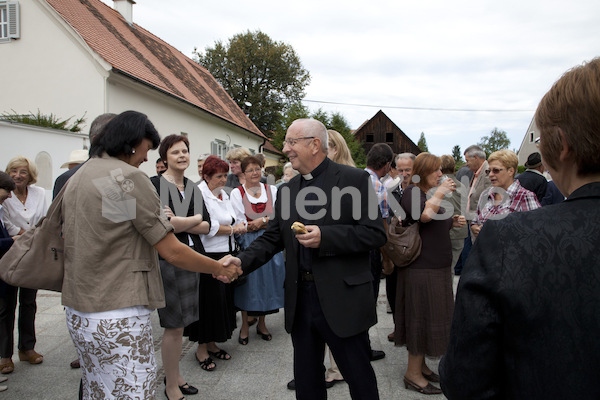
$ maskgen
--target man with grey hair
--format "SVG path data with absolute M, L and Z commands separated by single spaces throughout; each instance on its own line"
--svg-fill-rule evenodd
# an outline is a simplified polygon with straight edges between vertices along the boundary
M 467 200 L 466 209 L 464 213 L 467 219 L 467 226 L 470 227 L 470 223 L 476 213 L 478 202 L 482 192 L 491 186 L 491 182 L 486 172 L 489 167 L 486 157 L 485 151 L 478 145 L 471 145 L 465 150 L 464 155 L 468 167 L 473 173 L 473 177 L 471 180 Z M 455 267 L 455 275 L 460 275 L 462 271 L 462 267 L 468 256 L 472 245 L 472 239 L 470 229 L 468 229 L 468 235 L 465 240 L 463 250 L 460 258 Z
M 369 255 L 370 250 L 383 246 L 387 240 L 378 206 L 368 173 L 360 169 L 338 164 L 327 158 L 328 136 L 325 126 L 315 119 L 301 119 L 293 122 L 287 131 L 283 149 L 293 167 L 301 173 L 280 187 L 275 206 L 275 216 L 269 221 L 266 231 L 236 258 L 230 258 L 228 262 L 243 266 L 244 274 L 251 273 L 280 251 L 286 249 L 285 302 L 285 328 L 291 335 L 294 348 L 294 374 L 297 400 L 326 399 L 324 356 L 325 344 L 329 347 L 349 388 L 352 399 L 379 399 L 376 377 L 370 362 L 371 355 L 367 330 L 377 322 Z M 295 234 L 290 228 L 296 220 L 305 225 L 305 233 Z

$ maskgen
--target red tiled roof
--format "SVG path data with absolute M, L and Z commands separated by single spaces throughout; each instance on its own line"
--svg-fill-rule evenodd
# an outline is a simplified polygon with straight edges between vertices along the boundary
M 284 153 L 280 150 L 275 147 L 268 139 L 264 144 L 263 149 L 268 152 L 273 153 L 280 156 L 284 156 Z
M 207 70 L 173 47 L 135 23 L 131 27 L 118 12 L 99 0 L 45 0 L 80 35 L 90 48 L 111 65 L 114 72 L 123 74 L 191 104 L 263 138 L 265 137 L 262 133 L 243 112 Z

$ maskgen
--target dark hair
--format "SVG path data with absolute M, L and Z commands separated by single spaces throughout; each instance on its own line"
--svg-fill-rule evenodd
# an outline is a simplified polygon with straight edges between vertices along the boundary
M 176 144 L 183 141 L 186 146 L 189 154 L 189 140 L 183 135 L 172 134 L 167 136 L 161 141 L 160 146 L 158 151 L 161 158 L 167 168 L 168 168 L 167 157 L 167 153 L 170 148 Z
M 390 146 L 384 143 L 376 143 L 370 150 L 367 155 L 367 167 L 368 167 L 374 170 L 379 170 L 387 164 L 392 162 L 394 155 L 392 150 Z
M 217 173 L 225 173 L 229 171 L 229 166 L 227 162 L 214 155 L 210 155 L 206 160 L 203 166 L 202 172 L 203 178 L 210 177 Z
M 161 162 L 163 162 L 164 165 L 164 163 L 162 159 L 162 158 L 159 157 L 156 161 L 156 163 Z
M 259 159 L 258 158 L 254 156 L 249 156 L 251 157 L 246 157 L 243 161 L 242 159 L 241 168 L 242 172 L 245 172 L 247 167 L 251 164 L 255 164 L 261 167 L 261 163 Z
M 13 191 L 16 187 L 16 186 L 13 180 L 10 176 L 10 175 L 2 171 L 0 171 L 0 189 L 4 189 L 9 192 Z
M 125 111 L 112 119 L 96 137 L 92 143 L 90 151 L 90 156 L 99 156 L 105 151 L 109 156 L 116 157 L 126 155 L 130 155 L 135 147 L 141 143 L 143 139 L 149 139 L 152 143 L 152 149 L 156 149 L 160 143 L 160 136 L 152 123 L 145 114 L 134 111 Z

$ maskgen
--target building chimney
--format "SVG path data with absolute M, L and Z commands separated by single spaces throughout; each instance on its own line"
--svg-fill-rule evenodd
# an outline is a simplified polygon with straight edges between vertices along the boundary
M 114 9 L 118 11 L 131 26 L 133 23 L 132 9 L 135 2 L 134 0 L 114 0 Z

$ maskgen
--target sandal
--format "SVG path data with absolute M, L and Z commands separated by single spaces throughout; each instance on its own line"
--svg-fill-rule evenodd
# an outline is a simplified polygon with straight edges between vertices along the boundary
M 260 335 L 263 340 L 267 341 L 271 341 L 272 339 L 272 335 L 269 333 L 264 333 L 259 330 L 258 325 L 256 331 L 257 335 Z
M 210 372 L 215 370 L 216 369 L 216 365 L 213 361 L 211 357 L 207 357 L 205 360 L 201 361 L 199 359 L 197 355 L 197 353 L 195 356 L 202 369 Z
M 22 361 L 27 361 L 31 364 L 35 365 L 36 364 L 41 364 L 43 361 L 43 356 L 32 350 L 30 351 L 32 352 L 30 356 L 27 356 L 26 352 L 24 351 L 19 350 L 19 360 Z
M 216 352 L 210 351 L 207 353 L 214 357 L 221 360 L 230 360 L 231 358 L 230 354 L 225 351 L 226 350 L 220 349 Z
M 14 363 L 11 361 L 7 362 L 5 362 L 1 364 L 0 365 L 0 372 L 3 374 L 9 374 L 13 372 L 14 370 Z

